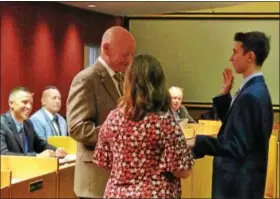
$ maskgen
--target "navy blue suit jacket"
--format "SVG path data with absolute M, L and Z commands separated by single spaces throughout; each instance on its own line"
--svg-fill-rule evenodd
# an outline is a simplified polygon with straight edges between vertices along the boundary
M 273 124 L 273 111 L 272 104 L 269 92 L 264 80 L 263 76 L 256 76 L 246 83 L 230 108 L 231 98 L 230 94 L 213 98 L 214 104 L 222 121 L 222 125 L 218 133 L 217 138 L 201 135 L 196 136 L 196 145 L 193 149 L 195 158 L 201 158 L 207 155 L 214 156 L 213 166 L 212 189 L 212 198 L 218 199 L 235 198 L 263 198 L 264 194 L 267 166 L 268 158 L 269 140 L 271 135 Z
M 10 113 L 11 112 L 6 112 L 8 113 L 3 114 L 0 116 L 1 120 L 0 137 L 0 154 L 3 155 L 7 155 L 32 156 L 36 156 L 36 153 L 40 153 L 47 149 L 56 150 L 56 147 L 50 145 L 39 137 L 35 131 L 31 121 L 26 119 L 23 123 L 24 130 L 28 140 L 28 153 L 24 153 L 24 149 L 20 141 L 19 133 L 17 131 L 16 126 Z

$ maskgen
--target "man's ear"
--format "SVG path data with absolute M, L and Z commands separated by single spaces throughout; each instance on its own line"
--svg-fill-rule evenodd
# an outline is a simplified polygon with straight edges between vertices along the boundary
M 256 57 L 254 52 L 253 51 L 249 51 L 251 52 L 248 52 L 248 60 L 251 62 L 255 61 Z
M 104 43 L 102 47 L 103 49 L 103 53 L 104 51 L 105 55 L 108 55 L 109 57 L 110 51 L 110 45 L 108 43 Z
M 8 102 L 10 109 L 11 109 L 13 105 L 13 101 L 11 100 L 8 101 Z
M 45 101 L 44 98 L 41 98 L 41 103 L 43 107 L 45 105 Z

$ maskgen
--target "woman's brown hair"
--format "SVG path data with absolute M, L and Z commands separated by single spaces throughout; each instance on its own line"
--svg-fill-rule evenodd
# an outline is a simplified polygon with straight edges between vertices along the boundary
M 120 101 L 118 106 L 123 109 L 126 116 L 131 120 L 138 121 L 144 118 L 147 113 L 152 112 L 165 112 L 169 110 L 171 100 L 170 95 L 167 89 L 166 85 L 165 76 L 161 65 L 159 61 L 154 57 L 146 54 L 142 54 L 135 57 L 131 66 L 129 66 L 125 74 L 124 87 L 124 94 Z

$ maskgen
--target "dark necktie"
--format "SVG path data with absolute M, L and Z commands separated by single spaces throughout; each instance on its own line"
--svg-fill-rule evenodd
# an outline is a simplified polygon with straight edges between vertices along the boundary
M 236 99 L 240 93 L 240 89 L 238 89 L 235 94 L 234 97 L 234 99 Z
M 58 133 L 57 130 L 54 126 L 54 129 L 56 133 L 56 135 L 61 136 L 61 132 L 58 120 L 58 116 L 56 116 L 58 115 L 54 116 L 53 121 L 57 126 L 58 130 Z
M 118 88 L 121 95 L 123 95 L 123 80 L 124 82 L 123 74 L 119 72 L 120 73 L 115 73 L 115 75 L 113 76 L 116 81 L 117 79 L 118 84 Z
M 24 153 L 28 153 L 28 141 L 24 131 L 24 128 L 22 127 L 19 132 L 19 134 L 20 140 L 24 150 Z
M 232 97 L 231 105 L 232 105 L 234 101 L 238 96 L 240 93 L 240 89 L 238 89 L 234 95 L 233 99 Z

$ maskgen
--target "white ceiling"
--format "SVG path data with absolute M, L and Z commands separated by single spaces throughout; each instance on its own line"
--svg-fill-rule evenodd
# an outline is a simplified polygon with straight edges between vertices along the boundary
M 137 1 L 132 2 L 130 1 L 124 1 L 120 2 L 116 1 L 96 1 L 98 2 L 92 1 L 64 1 L 60 3 L 93 11 L 107 14 L 117 16 L 137 16 L 153 14 L 160 14 L 174 12 L 181 12 L 198 10 L 203 9 L 208 9 L 220 7 L 224 7 L 239 4 L 243 2 L 209 2 L 211 1 L 205 2 L 175 2 L 167 1 L 163 2 L 159 2 Z M 97 7 L 91 8 L 87 6 L 92 4 Z

